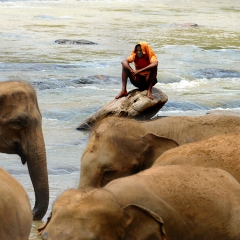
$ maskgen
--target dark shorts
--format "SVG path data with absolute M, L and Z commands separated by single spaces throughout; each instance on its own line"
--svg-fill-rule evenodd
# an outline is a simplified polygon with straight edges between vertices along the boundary
M 141 91 L 149 89 L 148 88 L 149 84 L 150 83 L 146 81 L 146 76 L 138 75 L 137 79 L 135 80 L 134 80 L 130 78 L 131 83 L 136 87 L 140 89 Z M 156 78 L 152 85 L 153 87 L 157 82 L 157 78 Z

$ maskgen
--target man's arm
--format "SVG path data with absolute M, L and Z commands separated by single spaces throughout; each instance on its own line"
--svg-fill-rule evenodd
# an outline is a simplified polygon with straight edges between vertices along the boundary
M 143 71 L 146 71 L 158 66 L 158 61 L 157 60 L 153 62 L 144 68 L 138 70 L 134 70 L 134 75 L 136 75 Z
M 128 59 L 124 59 L 121 63 L 123 67 L 129 70 L 130 72 L 133 71 L 133 70 L 130 65 Z
M 128 59 L 126 59 L 121 62 L 121 63 L 123 67 L 124 68 L 129 70 L 130 74 L 134 77 L 135 74 L 134 71 L 130 65 L 130 61 L 129 63 Z

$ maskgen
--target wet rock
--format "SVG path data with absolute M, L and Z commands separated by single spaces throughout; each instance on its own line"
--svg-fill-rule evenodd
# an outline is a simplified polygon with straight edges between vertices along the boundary
M 73 84 L 80 85 L 94 84 L 98 83 L 98 81 L 94 79 L 84 78 L 80 78 L 82 79 L 75 79 L 71 81 Z
M 119 76 L 119 78 L 111 76 L 105 75 L 94 75 L 92 76 L 91 76 L 86 77 L 90 80 L 98 81 L 98 83 L 101 82 L 110 84 L 109 83 L 119 84 L 121 83 L 121 79 Z
M 135 89 L 129 92 L 128 96 L 117 99 L 115 99 L 108 103 L 100 109 L 95 113 L 90 116 L 77 127 L 77 130 L 90 130 L 94 123 L 108 116 L 116 116 L 130 118 L 134 118 L 140 120 L 147 120 L 152 118 L 164 105 L 168 101 L 168 97 L 159 89 L 154 87 L 153 86 L 152 91 L 154 98 L 153 100 L 149 99 L 146 94 L 147 94 L 147 90 L 141 91 L 139 89 Z
M 105 75 L 92 75 L 94 76 L 89 76 L 85 78 L 84 78 L 75 79 L 71 80 L 72 83 L 77 85 L 86 84 L 116 84 L 120 84 L 121 82 L 121 78 L 113 77 Z
M 35 87 L 33 88 L 40 90 L 53 89 L 71 87 L 69 86 L 77 87 L 80 85 L 99 84 L 120 84 L 121 82 L 121 78 L 113 77 L 105 75 L 92 75 L 94 76 L 90 76 L 83 78 L 79 78 L 68 80 L 70 79 L 65 80 L 61 80 L 53 79 L 52 80 L 48 79 L 47 81 L 30 81 L 31 85 Z
M 200 69 L 196 71 L 195 71 L 194 75 L 199 78 L 208 78 L 206 79 L 215 78 L 232 78 L 236 77 L 236 78 L 240 77 L 240 72 L 235 71 L 233 70 L 229 70 L 213 68 L 208 68 L 204 69 Z
M 57 39 L 59 40 L 55 40 L 55 43 L 61 44 L 65 44 L 80 45 L 93 45 L 97 44 L 97 43 L 82 39 L 78 40 L 74 40 L 62 39 Z
M 198 24 L 194 23 L 185 23 L 181 24 L 174 24 L 178 27 L 198 27 Z
M 42 81 L 38 82 L 31 82 L 31 84 L 35 89 L 42 90 L 50 89 L 65 88 L 66 86 L 67 85 L 63 82 L 55 80 L 49 80 L 45 82 Z
M 102 81 L 109 81 L 107 80 L 111 79 L 115 78 L 107 75 L 94 75 L 92 76 L 88 76 L 89 79 L 96 79 Z

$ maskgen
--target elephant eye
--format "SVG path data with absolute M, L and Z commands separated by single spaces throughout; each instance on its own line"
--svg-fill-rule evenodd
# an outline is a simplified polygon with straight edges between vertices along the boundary
M 104 180 L 108 180 L 113 178 L 115 176 L 116 172 L 115 170 L 105 170 L 105 171 L 103 176 Z
M 19 120 L 16 120 L 9 122 L 8 125 L 10 128 L 15 129 L 21 129 L 25 128 L 27 124 L 24 122 Z
M 25 127 L 25 124 L 21 123 L 23 122 L 17 121 L 15 122 L 11 122 L 9 125 L 10 128 L 17 129 L 21 129 Z

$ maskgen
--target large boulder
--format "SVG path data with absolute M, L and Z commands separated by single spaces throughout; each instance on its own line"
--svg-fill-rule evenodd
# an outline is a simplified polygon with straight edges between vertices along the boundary
M 152 91 L 154 98 L 153 100 L 147 97 L 147 90 L 141 91 L 139 89 L 135 89 L 129 92 L 128 96 L 117 99 L 115 99 L 108 103 L 96 112 L 90 116 L 77 127 L 77 130 L 89 130 L 93 126 L 95 122 L 100 120 L 105 117 L 114 115 L 115 116 L 130 118 L 134 118 L 138 120 L 147 120 L 153 117 L 164 105 L 168 101 L 168 97 L 159 89 L 154 87 L 153 86 Z

